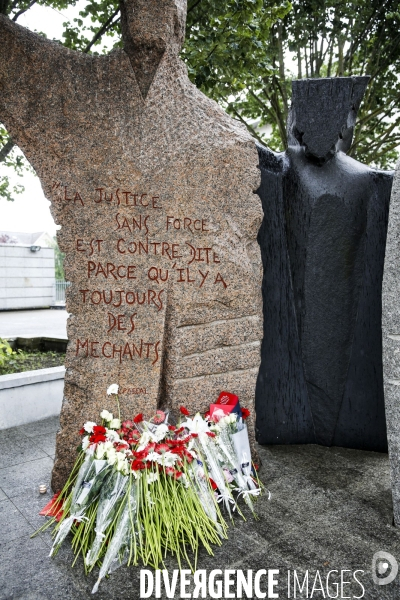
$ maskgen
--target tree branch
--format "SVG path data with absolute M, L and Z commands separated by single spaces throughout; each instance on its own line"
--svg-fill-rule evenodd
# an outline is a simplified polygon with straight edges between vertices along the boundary
M 96 33 L 92 39 L 87 45 L 83 52 L 88 53 L 93 45 L 110 29 L 118 22 L 119 18 L 113 22 L 113 20 L 119 12 L 119 7 L 114 12 L 98 31 Z
M 188 14 L 198 6 L 202 0 L 196 0 L 192 6 L 188 7 L 187 11 L 187 15 Z
M 244 124 L 248 130 L 260 143 L 264 145 L 265 141 L 260 138 L 254 129 L 254 128 L 249 125 L 231 103 L 228 103 L 228 108 L 234 113 L 238 120 Z M 221 100 L 226 101 L 226 99 L 220 94 L 218 94 Z
M 35 4 L 36 4 L 37 0 L 32 0 L 26 8 L 22 9 L 15 14 L 12 19 L 12 21 L 16 22 L 19 17 L 20 16 L 26 12 Z
M 3 162 L 10 153 L 15 146 L 15 145 L 11 138 L 10 138 L 2 148 L 1 147 L 0 154 L 0 162 Z

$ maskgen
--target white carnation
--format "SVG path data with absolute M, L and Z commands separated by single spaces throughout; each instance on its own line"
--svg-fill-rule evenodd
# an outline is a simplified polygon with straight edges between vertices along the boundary
M 141 436 L 139 441 L 139 445 L 137 449 L 138 452 L 141 452 L 147 446 L 150 441 L 152 436 L 151 435 L 149 432 L 145 431 L 144 431 Z
M 108 395 L 114 394 L 118 394 L 119 387 L 118 384 L 113 384 L 108 387 L 107 392 Z
M 100 414 L 101 418 L 106 421 L 109 422 L 113 420 L 113 414 L 106 410 L 103 410 Z
M 121 423 L 120 419 L 116 418 L 113 418 L 109 424 L 109 427 L 113 429 L 120 429 L 121 425 Z
M 89 440 L 89 436 L 86 436 L 82 438 L 82 448 L 84 451 L 88 448 L 90 444 Z
M 166 424 L 162 424 L 158 426 L 154 434 L 155 439 L 158 443 L 159 442 L 164 439 L 168 431 L 168 427 Z
M 117 461 L 117 453 L 114 448 L 107 450 L 107 460 L 109 465 L 114 465 Z
M 95 454 L 95 458 L 101 460 L 103 457 L 106 451 L 103 443 L 98 443 L 96 449 Z
M 88 422 L 85 423 L 83 427 L 87 433 L 93 433 L 93 427 L 97 425 L 95 424 L 97 423 L 88 421 Z
M 120 440 L 119 434 L 115 431 L 111 429 L 107 429 L 106 431 L 106 435 L 107 439 L 111 442 L 116 442 Z

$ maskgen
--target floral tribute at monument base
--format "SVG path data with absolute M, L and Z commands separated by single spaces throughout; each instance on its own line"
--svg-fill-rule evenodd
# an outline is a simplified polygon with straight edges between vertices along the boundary
M 75 465 L 62 491 L 56 494 L 40 514 L 52 517 L 34 535 L 54 525 L 54 540 L 50 556 L 54 556 L 69 533 L 76 561 L 81 554 L 86 572 L 90 572 L 96 565 L 100 566 L 98 580 L 93 589 L 93 593 L 97 591 L 100 581 L 121 565 L 136 565 L 140 563 L 159 569 L 169 551 L 176 557 L 180 568 L 183 560 L 195 569 L 199 547 L 203 546 L 209 554 L 213 554 L 213 545 L 220 545 L 227 536 L 227 518 L 232 520 L 235 513 L 245 518 L 239 507 L 239 500 L 243 501 L 256 517 L 252 501 L 261 493 L 261 486 L 252 463 L 246 422 L 249 410 L 241 408 L 238 397 L 224 391 L 203 418 L 199 413 L 191 417 L 186 407 L 181 406 L 179 422 L 175 426 L 169 422 L 169 413 L 159 410 L 150 421 L 145 421 L 142 414 L 123 422 L 104 409 L 101 414 L 102 424 L 87 421 L 81 430 L 82 439 Z M 118 404 L 118 385 L 114 384 L 106 392 L 115 395 Z

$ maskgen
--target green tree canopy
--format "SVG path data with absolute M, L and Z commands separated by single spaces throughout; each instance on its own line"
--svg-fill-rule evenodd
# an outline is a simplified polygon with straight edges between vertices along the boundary
M 203 92 L 217 101 L 236 118 L 245 123 L 254 136 L 279 151 L 286 147 L 286 123 L 290 99 L 290 82 L 292 78 L 358 75 L 371 75 L 371 81 L 362 105 L 350 154 L 365 163 L 383 167 L 393 166 L 400 141 L 400 16 L 398 0 L 329 0 L 247 0 L 188 0 L 187 34 L 182 56 L 187 65 L 191 79 Z M 102 45 L 107 36 L 112 46 L 121 45 L 118 0 L 81 0 L 82 9 L 75 21 L 65 23 L 61 42 L 69 48 L 85 52 L 103 52 Z M 77 0 L 0 0 L 0 12 L 15 21 L 35 4 L 61 10 L 77 4 Z M 0 160 L 22 173 L 23 163 L 5 129 L 0 126 Z M 272 127 L 272 134 L 266 139 L 248 122 L 255 119 Z M 12 189 L 6 176 L 0 183 L 0 195 L 11 200 L 19 188 Z
M 246 117 L 261 117 L 261 123 L 270 123 L 274 132 L 268 141 L 273 149 L 283 149 L 286 144 L 286 125 L 291 78 L 307 78 L 361 75 L 369 75 L 371 79 L 359 112 L 353 143 L 348 154 L 365 163 L 385 168 L 394 166 L 400 143 L 400 14 L 398 0 L 351 0 L 293 0 L 291 11 L 271 28 L 269 43 L 269 53 L 272 63 L 272 72 L 266 73 L 250 87 L 241 99 L 236 99 L 235 109 Z M 292 73 L 288 71 L 288 56 L 294 59 Z

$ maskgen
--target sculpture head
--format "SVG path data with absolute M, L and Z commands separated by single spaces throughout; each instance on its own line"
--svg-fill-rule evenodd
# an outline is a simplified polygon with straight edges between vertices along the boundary
M 185 35 L 187 0 L 120 0 L 122 38 L 124 42 L 124 48 L 129 57 L 144 99 L 145 98 L 160 62 L 166 51 L 178 55 L 181 49 Z
M 120 0 L 122 33 L 125 44 L 131 40 L 137 44 L 141 43 L 150 46 L 156 46 L 165 50 L 169 47 L 178 54 L 184 41 L 185 31 L 187 0 Z
M 369 80 L 369 76 L 362 77 L 343 77 L 296 80 L 292 82 L 292 103 L 288 120 L 288 146 L 301 146 L 305 148 L 306 155 L 322 162 L 327 159 L 338 151 L 347 152 L 351 145 L 357 113 L 367 85 Z

